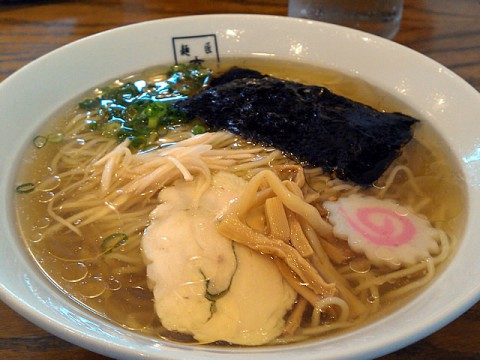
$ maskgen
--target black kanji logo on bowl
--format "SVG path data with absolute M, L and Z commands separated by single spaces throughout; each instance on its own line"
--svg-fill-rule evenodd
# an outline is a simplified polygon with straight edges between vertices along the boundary
M 174 52 L 175 64 L 184 63 L 201 63 L 207 60 L 213 60 L 220 61 L 216 36 L 215 34 L 206 34 L 204 35 L 173 37 L 172 40 L 173 48 Z

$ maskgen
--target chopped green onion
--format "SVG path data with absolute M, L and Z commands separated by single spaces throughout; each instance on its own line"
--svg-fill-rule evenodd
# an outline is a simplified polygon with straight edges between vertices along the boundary
M 168 111 L 168 107 L 166 103 L 153 102 L 147 106 L 143 112 L 143 113 L 148 119 L 148 123 L 147 127 L 152 130 L 157 128 L 160 118 L 166 116 Z
M 44 147 L 46 145 L 47 141 L 47 137 L 38 135 L 40 136 L 36 136 L 33 140 L 33 143 L 35 147 L 39 148 L 39 149 Z
M 197 124 L 193 126 L 191 130 L 192 134 L 196 135 L 205 133 L 206 132 L 206 128 L 203 126 L 199 124 Z
M 114 137 L 122 127 L 124 125 L 119 121 L 109 121 L 103 128 L 103 135 Z
M 131 124 L 134 136 L 135 135 L 148 135 L 152 132 L 151 131 L 148 127 L 145 122 L 141 121 L 132 121 Z
M 98 130 L 99 126 L 97 121 L 91 121 L 89 124 L 89 129 L 94 131 L 97 130 Z
M 146 146 L 148 142 L 146 138 L 141 136 L 138 136 L 132 139 L 130 145 L 134 148 L 138 149 L 142 148 Z
M 206 291 L 205 296 L 206 299 L 210 301 L 215 301 L 219 299 L 225 295 L 226 295 L 229 290 L 229 288 L 226 289 L 216 294 L 208 293 L 210 292 Z
M 30 182 L 29 183 L 25 183 L 21 184 L 16 187 L 16 192 L 22 194 L 30 193 L 31 192 L 35 190 L 35 184 Z
M 127 138 L 132 139 L 131 150 L 142 150 L 155 143 L 161 135 L 166 133 L 166 127 L 187 123 L 193 120 L 188 118 L 186 113 L 172 106 L 176 101 L 184 98 L 185 94 L 195 94 L 207 85 L 210 80 L 212 71 L 199 64 L 181 64 L 173 66 L 167 74 L 168 79 L 162 81 L 150 82 L 143 80 L 132 82 L 117 81 L 114 85 L 97 90 L 93 98 L 87 98 L 78 104 L 78 108 L 85 111 L 88 115 L 86 122 L 89 131 L 98 131 L 104 136 L 114 138 L 121 142 Z M 52 133 L 48 139 L 37 138 L 37 147 L 42 147 L 48 142 L 60 142 L 63 138 L 58 133 L 55 137 Z M 203 126 L 197 126 L 191 131 L 195 134 L 200 134 L 206 131 Z
M 52 133 L 47 136 L 47 142 L 54 143 L 58 143 L 62 142 L 65 138 L 65 135 L 62 133 Z
M 86 99 L 80 103 L 78 104 L 79 108 L 88 110 L 92 110 L 100 106 L 100 99 Z
M 157 128 L 159 122 L 159 118 L 157 117 L 150 117 L 148 120 L 147 128 L 152 130 Z
M 163 126 L 164 127 L 160 127 L 157 131 L 157 136 L 160 137 L 165 137 L 168 133 L 169 129 L 167 127 Z
M 102 253 L 106 254 L 111 252 L 114 249 L 125 243 L 128 238 L 127 234 L 121 233 L 114 233 L 104 239 L 101 245 L 101 249 Z
M 167 112 L 167 107 L 166 103 L 156 102 L 154 102 L 150 104 L 145 108 L 144 113 L 147 117 L 159 117 L 164 116 Z

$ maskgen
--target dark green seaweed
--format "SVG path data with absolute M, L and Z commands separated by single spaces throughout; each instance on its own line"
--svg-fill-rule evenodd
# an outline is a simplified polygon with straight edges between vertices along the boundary
M 225 129 L 252 141 L 275 147 L 301 161 L 313 166 L 319 166 L 327 171 L 335 173 L 338 178 L 351 181 L 364 186 L 369 186 L 381 176 L 394 159 L 398 157 L 402 148 L 413 136 L 413 126 L 418 120 L 400 113 L 389 113 L 378 111 L 368 106 L 333 93 L 323 86 L 309 86 L 264 75 L 252 70 L 234 68 L 220 78 L 212 80 L 210 87 L 187 99 L 179 101 L 176 106 L 191 117 L 199 118 L 214 130 Z

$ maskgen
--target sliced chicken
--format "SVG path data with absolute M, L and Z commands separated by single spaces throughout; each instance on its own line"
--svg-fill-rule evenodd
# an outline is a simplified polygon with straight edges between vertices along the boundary
M 190 182 L 177 181 L 175 185 L 161 190 L 160 197 L 161 204 L 151 213 L 151 223 L 146 230 L 142 240 L 143 253 L 147 264 L 147 275 L 154 293 L 156 311 L 164 327 L 170 330 L 192 335 L 199 342 L 206 343 L 224 341 L 242 345 L 258 345 L 267 343 L 280 335 L 284 327 L 284 316 L 296 300 L 296 293 L 283 279 L 272 259 L 225 238 L 216 231 L 216 219 L 232 200 L 239 196 L 245 184 L 244 180 L 230 173 L 221 172 L 213 176 L 211 187 L 198 198 L 198 179 Z

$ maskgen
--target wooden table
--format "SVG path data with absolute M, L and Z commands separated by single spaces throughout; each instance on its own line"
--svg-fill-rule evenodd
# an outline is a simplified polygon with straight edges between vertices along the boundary
M 177 0 L 172 1 L 150 0 L 124 0 L 42 1 L 0 0 L 0 82 L 22 66 L 44 54 L 65 44 L 86 36 L 119 26 L 142 21 L 183 15 L 217 13 L 252 13 L 287 15 L 287 0 L 227 0 L 207 1 Z M 394 40 L 426 55 L 448 67 L 476 88 L 480 90 L 480 0 L 432 0 L 428 1 L 406 0 L 401 30 Z M 0 302 L 0 359 L 102 359 L 106 358 L 70 344 L 35 326 L 11 310 L 4 304 Z M 430 336 L 406 348 L 381 358 L 386 360 L 403 359 L 480 359 L 480 302 L 452 323 Z

